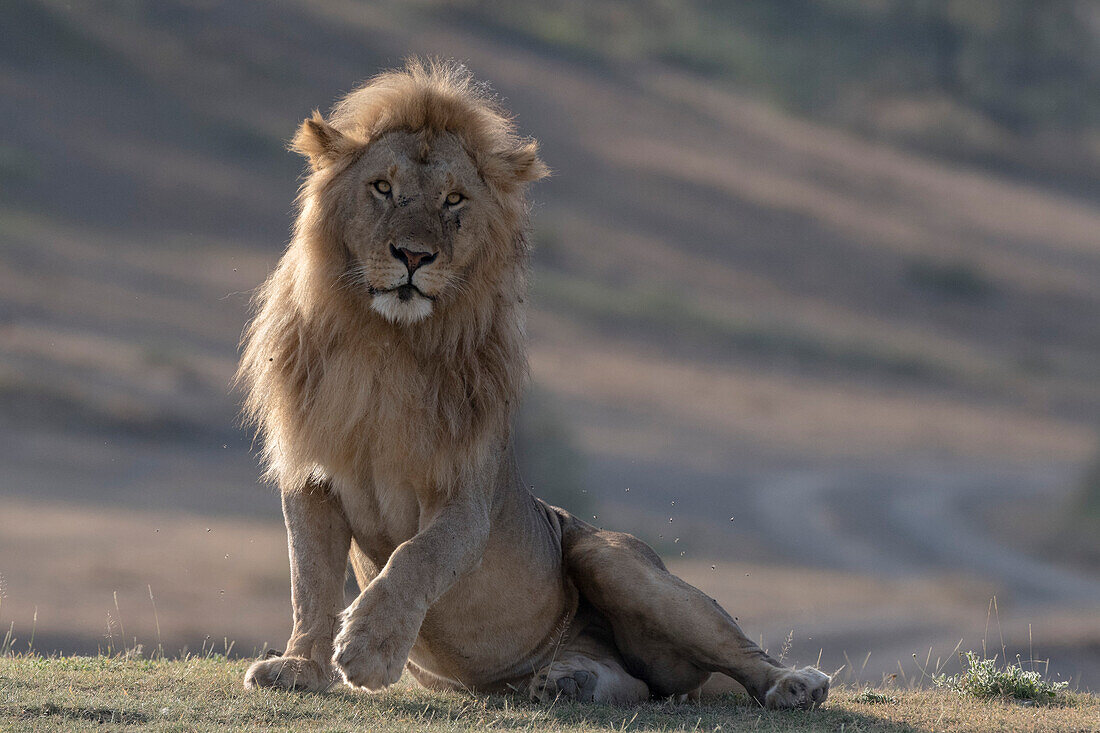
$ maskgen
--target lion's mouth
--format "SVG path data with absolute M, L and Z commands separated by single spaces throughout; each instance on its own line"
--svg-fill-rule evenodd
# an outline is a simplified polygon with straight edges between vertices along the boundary
M 373 291 L 370 306 L 373 310 L 392 322 L 404 325 L 410 325 L 428 317 L 433 311 L 435 298 L 425 293 L 411 283 L 404 283 L 391 288 Z
M 395 291 L 400 301 L 407 302 L 416 294 L 426 297 L 416 286 L 410 283 L 406 283 L 397 287 Z
M 411 283 L 405 283 L 394 287 L 386 289 L 380 289 L 373 287 L 368 287 L 368 291 L 372 296 L 376 296 L 388 293 L 395 293 L 401 302 L 407 302 L 417 295 L 430 301 L 435 301 L 435 297 L 424 292 L 415 285 Z

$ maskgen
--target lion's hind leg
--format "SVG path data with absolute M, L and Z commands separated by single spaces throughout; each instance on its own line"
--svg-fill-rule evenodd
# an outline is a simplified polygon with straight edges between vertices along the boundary
M 772 708 L 810 708 L 826 700 L 830 678 L 813 668 L 794 670 L 782 665 L 745 636 L 737 624 L 715 601 L 669 572 L 651 548 L 630 535 L 598 530 L 562 512 L 563 550 L 566 570 L 584 598 L 610 623 L 616 645 L 628 672 L 646 683 L 654 696 L 663 697 L 693 693 L 716 671 L 734 678 L 760 703 Z

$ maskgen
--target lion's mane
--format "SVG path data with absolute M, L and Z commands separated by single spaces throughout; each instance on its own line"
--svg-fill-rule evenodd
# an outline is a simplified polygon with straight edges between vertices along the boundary
M 456 64 L 412 60 L 403 69 L 379 74 L 338 102 L 327 121 L 317 113 L 305 122 L 290 147 L 308 157 L 312 166 L 300 190 L 292 239 L 281 261 L 254 298 L 255 316 L 243 335 L 243 353 L 236 379 L 245 392 L 244 415 L 262 437 L 267 476 L 290 490 L 317 476 L 356 483 L 384 474 L 421 479 L 444 493 L 507 439 L 509 421 L 525 382 L 524 311 L 529 253 L 526 237 L 527 209 L 524 184 L 546 174 L 533 141 L 521 137 L 487 90 Z M 338 234 L 336 200 L 342 174 L 377 137 L 398 130 L 419 134 L 426 147 L 442 132 L 457 136 L 490 190 L 495 208 L 475 274 L 452 302 L 422 322 L 407 327 L 388 322 L 368 307 L 368 296 L 345 287 L 346 249 Z

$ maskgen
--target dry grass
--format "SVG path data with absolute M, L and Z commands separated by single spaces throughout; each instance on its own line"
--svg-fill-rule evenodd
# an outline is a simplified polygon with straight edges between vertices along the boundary
M 1100 700 L 1091 695 L 1065 694 L 1052 704 L 1029 707 L 1003 702 L 979 702 L 943 691 L 893 691 L 881 698 L 844 687 L 836 689 L 824 708 L 813 712 L 768 712 L 737 697 L 720 697 L 703 704 L 652 703 L 632 709 L 558 702 L 548 706 L 534 705 L 519 697 L 485 696 L 431 692 L 414 686 L 406 679 L 393 688 L 373 695 L 340 688 L 323 695 L 243 691 L 240 681 L 248 663 L 216 656 L 171 660 L 72 657 L 47 659 L 33 656 L 0 658 L 0 730 L 75 730 L 98 724 L 154 730 L 207 731 L 226 729 L 420 731 L 522 730 L 555 731 L 693 731 L 742 730 L 785 731 L 1083 731 L 1100 729 Z

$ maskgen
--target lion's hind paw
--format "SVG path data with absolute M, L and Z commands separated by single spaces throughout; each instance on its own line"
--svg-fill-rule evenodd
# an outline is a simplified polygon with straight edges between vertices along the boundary
M 529 687 L 529 695 L 534 702 L 551 702 L 559 697 L 580 702 L 593 702 L 598 678 L 597 673 L 582 669 L 571 669 L 564 666 L 550 665 L 532 677 Z
M 811 667 L 806 667 L 799 670 L 786 670 L 779 676 L 765 695 L 764 704 L 768 709 L 789 709 L 793 708 L 812 709 L 825 701 L 828 695 L 830 678 L 818 670 Z

